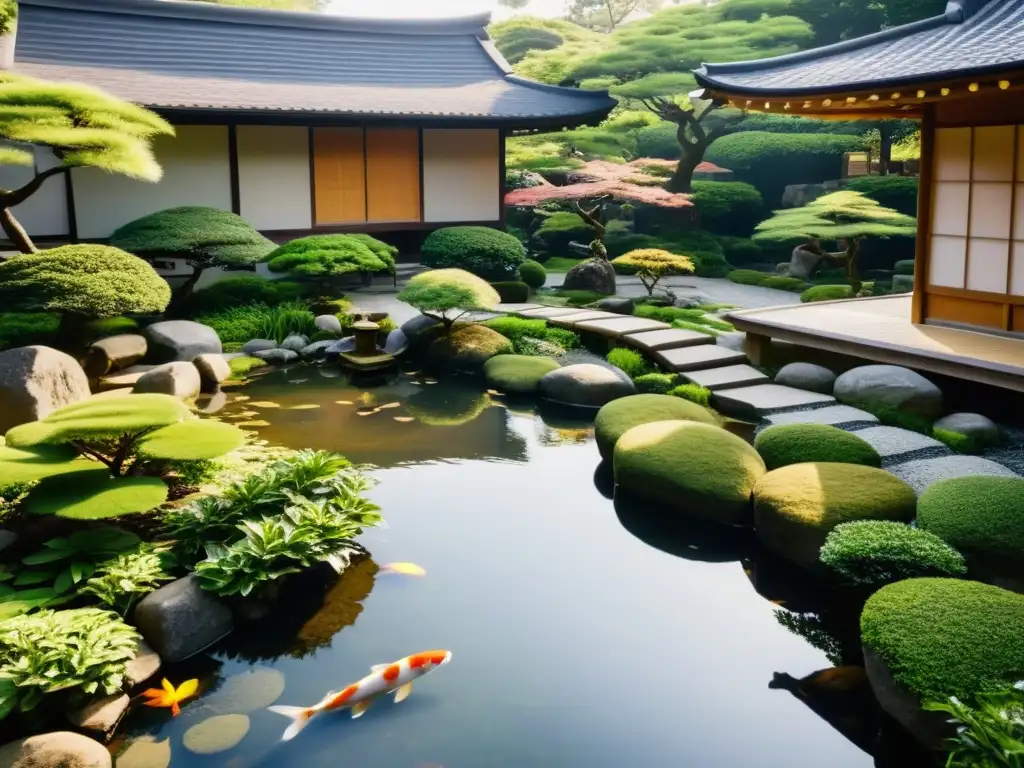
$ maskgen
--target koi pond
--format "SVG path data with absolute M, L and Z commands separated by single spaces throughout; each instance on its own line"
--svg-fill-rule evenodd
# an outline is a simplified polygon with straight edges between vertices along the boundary
M 356 388 L 326 369 L 275 370 L 232 392 L 217 417 L 246 425 L 272 444 L 339 451 L 357 463 L 373 463 L 374 497 L 388 524 L 360 538 L 373 557 L 351 567 L 337 583 L 299 582 L 271 617 L 242 626 L 207 654 L 163 671 L 171 679 L 199 678 L 202 694 L 173 718 L 166 709 L 135 711 L 114 748 L 133 745 L 117 765 L 146 766 L 146 755 L 169 751 L 173 767 L 524 768 L 528 766 L 842 768 L 927 765 L 895 726 L 881 719 L 858 664 L 859 646 L 842 640 L 845 618 L 819 595 L 809 594 L 744 536 L 662 526 L 656 512 L 611 497 L 611 481 L 600 465 L 589 420 L 550 416 L 482 392 L 478 382 L 440 381 L 406 373 L 375 389 Z M 357 720 L 344 711 L 319 715 L 291 742 L 280 741 L 289 721 L 266 706 L 309 706 L 367 675 L 372 666 L 434 648 L 451 650 L 453 661 L 417 683 L 407 701 L 381 700 Z M 238 715 L 239 734 L 211 734 L 236 745 L 214 754 L 198 754 L 182 740 L 186 731 L 214 715 Z M 391 562 L 413 562 L 426 570 L 422 577 L 378 569 Z

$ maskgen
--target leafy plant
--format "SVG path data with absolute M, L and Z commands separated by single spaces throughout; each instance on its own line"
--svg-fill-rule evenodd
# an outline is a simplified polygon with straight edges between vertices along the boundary
M 425 240 L 422 247 L 422 264 L 435 268 L 453 268 L 462 269 L 488 280 L 499 280 L 511 278 L 526 259 L 525 248 L 515 237 L 499 230 L 476 226 L 458 226 L 435 230 Z
M 712 392 L 705 387 L 694 384 L 682 384 L 671 389 L 668 393 L 669 395 L 682 398 L 705 407 L 710 407 Z
M 395 273 L 398 249 L 368 235 L 333 234 L 329 235 L 316 235 L 293 240 L 275 249 L 267 256 L 268 266 L 272 272 L 285 272 L 298 279 L 311 282 L 321 296 L 333 296 L 339 292 L 338 278 L 355 273 Z
M 13 582 L 13 586 L 37 586 L 41 584 L 51 584 L 56 594 L 66 593 L 92 576 L 100 564 L 114 557 L 138 547 L 141 541 L 137 535 L 113 526 L 103 526 L 75 532 L 68 536 L 51 539 L 45 542 L 42 549 L 24 557 L 21 564 L 29 567 L 20 571 Z
M 970 705 L 953 696 L 945 702 L 924 702 L 923 707 L 926 711 L 941 712 L 950 715 L 949 723 L 956 727 L 956 735 L 949 740 L 950 751 L 946 763 L 947 768 L 1022 768 L 1024 762 L 1024 682 L 1018 682 L 1010 690 L 978 693 L 974 704 Z
M 631 266 L 649 295 L 653 295 L 654 288 L 663 276 L 674 274 L 692 274 L 695 266 L 689 257 L 658 249 L 642 249 L 629 252 L 617 258 L 612 262 Z
M 663 307 L 645 304 L 637 305 L 634 313 L 638 316 L 658 320 L 669 323 L 677 327 L 684 327 L 715 335 L 714 332 L 726 332 L 735 330 L 731 323 L 700 308 Z
M 0 352 L 7 349 L 38 344 L 52 346 L 58 329 L 60 318 L 56 313 L 24 313 L 12 312 L 0 314 Z
M 139 547 L 133 551 L 119 555 L 102 563 L 96 568 L 95 575 L 87 581 L 80 591 L 95 596 L 103 605 L 116 611 L 122 616 L 126 616 L 134 604 L 142 597 L 158 588 L 161 584 L 174 578 L 167 570 L 169 565 L 167 553 L 168 545 L 156 545 L 150 544 Z
M 74 705 L 96 695 L 109 695 L 120 691 L 127 661 L 136 654 L 139 636 L 134 628 L 122 622 L 116 614 L 95 608 L 83 608 L 56 612 L 44 610 L 32 615 L 20 616 L 0 624 L 0 681 L 6 681 L 0 685 L 0 719 L 16 709 L 22 712 L 31 711 L 41 704 L 46 696 L 59 693 Z
M 493 309 L 500 301 L 500 297 L 493 287 L 482 279 L 462 269 L 437 269 L 414 276 L 396 298 L 420 310 L 423 314 L 442 322 L 446 334 L 450 334 L 453 324 L 468 311 Z
M 299 334 L 309 336 L 316 332 L 315 317 L 303 301 L 283 302 L 272 307 L 261 304 L 255 304 L 233 307 L 217 312 L 196 317 L 196 321 L 211 327 L 216 331 L 221 341 L 226 343 L 237 342 L 243 343 L 255 338 L 271 339 L 278 343 L 282 342 L 288 335 Z
M 609 351 L 606 358 L 608 362 L 621 370 L 632 378 L 643 375 L 648 372 L 648 365 L 644 357 L 639 353 L 634 350 L 621 347 L 616 347 Z
M 660 394 L 668 394 L 677 384 L 678 377 L 676 374 L 660 373 L 649 373 L 634 377 L 634 383 L 639 393 Z
M 231 308 L 255 304 L 260 304 L 270 307 L 287 302 L 297 302 L 307 297 L 308 286 L 294 281 L 279 279 L 272 280 L 264 277 L 253 275 L 246 275 L 219 280 L 208 286 L 195 291 L 189 298 L 184 309 L 185 313 L 190 316 L 218 313 Z

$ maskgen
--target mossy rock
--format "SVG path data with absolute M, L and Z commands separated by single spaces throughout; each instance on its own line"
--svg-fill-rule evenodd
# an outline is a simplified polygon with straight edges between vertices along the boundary
M 711 412 L 697 404 L 675 397 L 662 394 L 638 394 L 617 399 L 605 405 L 599 410 L 595 420 L 595 437 L 598 448 L 603 459 L 611 459 L 616 443 L 623 434 L 634 427 L 653 422 L 675 420 L 691 421 L 716 426 L 718 421 Z
M 429 346 L 428 353 L 431 360 L 439 365 L 457 370 L 471 372 L 480 371 L 488 360 L 500 354 L 511 353 L 513 348 L 511 341 L 495 331 L 482 325 L 467 325 L 453 330 L 450 334 L 438 338 Z
M 490 358 L 484 365 L 484 374 L 488 385 L 502 392 L 513 394 L 527 395 L 536 393 L 540 379 L 547 373 L 560 367 L 559 363 L 552 358 L 547 357 L 505 354 Z
M 754 490 L 754 523 L 759 538 L 771 550 L 785 559 L 808 569 L 817 568 L 819 560 L 819 551 L 831 530 L 840 524 L 860 520 L 875 519 L 908 522 L 914 518 L 916 496 L 912 488 L 901 480 L 883 470 L 855 464 L 827 463 L 803 463 L 786 466 L 772 471 L 761 478 Z
M 724 525 L 745 525 L 751 522 L 751 491 L 765 472 L 764 462 L 748 443 L 722 428 L 699 422 L 675 419 L 642 424 L 626 431 L 615 444 L 613 458 L 614 480 L 618 486 L 647 500 L 663 505 L 671 511 Z
M 919 527 L 938 536 L 966 556 L 971 567 L 988 577 L 1007 577 L 1018 579 L 1024 577 L 1024 479 L 994 476 L 969 476 L 939 481 L 928 487 L 920 497 L 917 510 Z
M 862 438 L 833 426 L 818 424 L 773 425 L 759 433 L 754 443 L 755 448 L 764 460 L 768 469 L 772 470 L 789 465 L 808 462 L 822 462 L 856 464 L 874 467 L 881 467 L 881 459 L 876 449 Z

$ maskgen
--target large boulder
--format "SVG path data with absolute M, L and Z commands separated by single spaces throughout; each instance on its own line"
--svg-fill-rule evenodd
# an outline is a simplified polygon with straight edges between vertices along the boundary
M 179 361 L 164 364 L 142 374 L 134 386 L 133 391 L 138 394 L 147 393 L 165 394 L 185 399 L 195 398 L 200 392 L 202 383 L 200 373 L 192 362 L 185 362 Z
M 246 355 L 252 356 L 257 352 L 269 350 L 277 348 L 277 342 L 269 339 L 251 339 L 242 346 L 241 352 Z
M 315 325 L 318 330 L 324 331 L 338 335 L 342 334 L 342 327 L 341 322 L 336 315 L 328 314 L 316 316 L 314 320 Z
M 684 399 L 664 394 L 649 393 L 623 397 L 613 401 L 602 407 L 595 418 L 595 436 L 598 449 L 603 459 L 608 460 L 612 458 L 615 445 L 621 436 L 634 427 L 651 422 L 677 420 L 692 421 L 717 426 L 717 420 L 713 414 L 704 407 Z
M 293 334 L 286 337 L 281 343 L 279 348 L 299 353 L 309 344 L 309 340 L 306 336 L 299 334 Z
M 937 431 L 941 430 L 962 435 L 966 438 L 966 445 L 974 451 L 981 451 L 988 447 L 998 445 L 1002 439 L 1002 433 L 999 425 L 984 415 L 976 413 L 952 413 L 934 422 L 933 429 Z
M 596 309 L 603 311 L 624 315 L 632 315 L 635 308 L 634 299 L 622 297 L 608 297 L 597 302 Z
M 230 378 L 231 370 L 223 355 L 217 354 L 204 354 L 196 357 L 192 362 L 200 376 L 203 388 L 215 390 L 222 382 Z
M 563 290 L 582 290 L 611 295 L 616 292 L 616 274 L 610 262 L 606 259 L 597 257 L 589 259 L 571 267 L 566 276 L 562 286 Z
M 557 404 L 598 408 L 616 399 L 635 394 L 635 386 L 628 376 L 618 370 L 590 363 L 583 363 L 566 366 L 553 370 L 542 377 L 538 384 L 539 394 L 544 398 Z
M 754 505 L 754 523 L 758 536 L 767 547 L 781 557 L 807 569 L 818 568 L 820 549 L 832 529 L 842 523 L 871 519 L 910 522 L 915 515 L 916 495 L 911 487 L 894 476 L 880 469 L 856 464 L 826 463 L 798 463 L 773 470 L 760 479 L 753 491 Z
M 61 731 L 42 734 L 10 742 L 0 747 L 0 768 L 112 768 L 112 759 L 107 750 L 96 741 L 85 736 L 67 731 Z
M 754 442 L 754 447 L 763 458 L 768 469 L 772 470 L 785 466 L 807 462 L 824 462 L 858 464 L 875 467 L 881 467 L 881 458 L 877 450 L 860 437 L 830 425 L 818 424 L 782 424 L 768 427 L 759 433 Z
M 155 323 L 145 328 L 144 332 L 149 345 L 149 355 L 152 362 L 191 361 L 200 354 L 211 353 L 219 354 L 223 351 L 221 342 L 213 328 L 196 322 L 184 320 L 172 320 Z
M 427 345 L 435 339 L 442 332 L 442 323 L 437 319 L 420 314 L 403 323 L 400 329 L 406 337 L 413 348 Z
M 542 377 L 551 371 L 561 367 L 556 360 L 546 357 L 507 354 L 493 357 L 484 364 L 483 370 L 488 385 L 504 393 L 516 395 L 527 395 L 534 394 Z
M 89 380 L 81 367 L 70 355 L 45 346 L 31 346 L 13 349 L 0 353 L 0 435 L 17 425 L 41 419 L 56 409 L 82 400 L 90 396 Z
M 148 352 L 148 345 L 145 337 L 137 334 L 120 334 L 101 339 L 92 343 L 87 350 L 83 363 L 83 367 L 87 375 L 91 378 L 97 378 L 113 371 L 121 370 L 130 366 L 143 359 Z
M 626 431 L 616 443 L 613 455 L 614 480 L 618 486 L 642 498 L 662 505 L 668 510 L 718 524 L 734 526 L 747 525 L 751 520 L 751 492 L 766 471 L 761 458 L 743 439 L 719 427 L 694 421 L 671 420 L 643 424 Z
M 153 650 L 167 663 L 176 663 L 199 653 L 229 634 L 233 628 L 232 611 L 213 594 L 202 589 L 194 575 L 189 575 L 161 587 L 143 598 L 135 609 L 134 620 L 142 636 Z
M 383 348 L 385 352 L 396 357 L 404 354 L 410 345 L 409 340 L 401 329 L 395 329 L 388 333 L 385 344 Z
M 829 369 L 819 365 L 809 363 L 795 362 L 783 366 L 776 375 L 775 382 L 777 384 L 830 395 L 833 391 L 837 376 Z
M 811 278 L 824 257 L 822 254 L 813 252 L 805 249 L 801 246 L 797 246 L 792 252 L 791 257 L 786 274 L 791 277 L 806 281 Z
M 428 347 L 428 357 L 432 362 L 444 367 L 459 371 L 472 372 L 480 371 L 488 360 L 497 355 L 511 353 L 513 348 L 512 343 L 508 338 L 487 327 L 473 324 L 456 328 L 450 334 L 439 337 Z
M 833 394 L 840 402 L 869 410 L 888 409 L 912 414 L 925 419 L 934 420 L 942 413 L 942 394 L 937 386 L 919 374 L 906 368 L 890 365 L 869 365 L 854 368 L 842 374 L 836 379 Z
M 272 365 L 283 365 L 298 361 L 300 358 L 299 353 L 288 349 L 278 348 L 274 349 L 263 350 L 252 353 L 252 356 L 265 362 Z

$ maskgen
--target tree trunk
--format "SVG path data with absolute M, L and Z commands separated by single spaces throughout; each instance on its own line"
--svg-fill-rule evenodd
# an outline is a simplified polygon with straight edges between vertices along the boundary
M 176 316 L 182 313 L 186 306 L 204 270 L 204 267 L 193 265 L 193 273 L 173 292 L 172 298 L 166 310 L 166 314 L 170 316 Z
M 862 282 L 859 275 L 858 261 L 860 246 L 860 238 L 853 238 L 848 246 L 846 260 L 847 278 L 855 297 L 859 294 L 863 286 Z
M 23 254 L 34 253 L 39 251 L 28 234 L 14 216 L 10 208 L 5 206 L 0 211 L 0 225 L 14 246 Z
M 697 166 L 702 162 L 708 144 L 704 141 L 693 143 L 686 139 L 684 133 L 684 126 L 680 125 L 677 135 L 682 151 L 682 155 L 672 176 L 666 186 L 667 191 L 674 193 L 692 193 L 692 189 L 693 176 Z
M 889 171 L 889 166 L 891 162 L 892 150 L 894 142 L 892 133 L 884 128 L 880 128 L 880 135 L 879 170 L 880 175 L 888 175 Z

